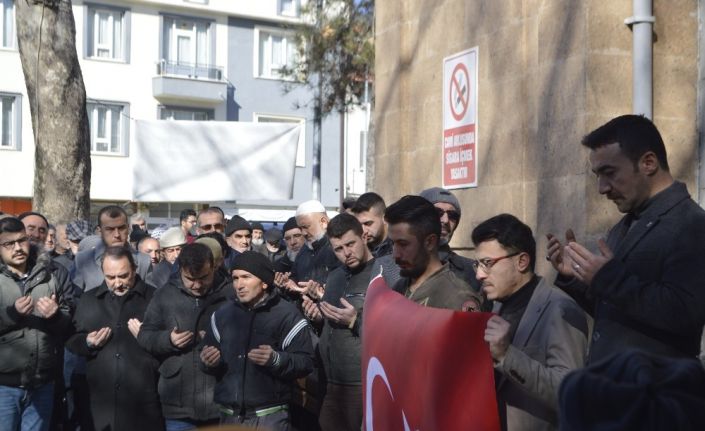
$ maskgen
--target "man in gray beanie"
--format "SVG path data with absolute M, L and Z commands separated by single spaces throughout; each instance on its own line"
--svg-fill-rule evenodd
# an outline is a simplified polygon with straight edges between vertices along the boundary
M 437 210 L 441 227 L 441 232 L 439 248 L 439 256 L 443 264 L 448 263 L 452 272 L 472 287 L 474 291 L 480 293 L 481 291 L 473 266 L 473 260 L 459 255 L 452 251 L 449 244 L 454 232 L 459 224 L 461 213 L 461 206 L 456 196 L 451 192 L 438 186 L 421 191 L 420 196 L 431 202 Z
M 205 371 L 218 377 L 213 401 L 220 406 L 222 424 L 235 424 L 274 430 L 290 430 L 289 407 L 292 386 L 296 378 L 306 377 L 313 369 L 313 348 L 309 324 L 294 305 L 282 299 L 273 288 L 274 274 L 272 264 L 267 257 L 254 251 L 246 251 L 235 259 L 231 273 L 237 301 L 231 301 L 212 314 L 200 357 Z

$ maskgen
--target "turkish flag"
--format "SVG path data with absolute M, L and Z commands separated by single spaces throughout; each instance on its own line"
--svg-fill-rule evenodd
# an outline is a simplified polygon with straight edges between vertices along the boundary
M 484 431 L 496 431 L 500 429 L 495 392 L 493 369 L 489 348 L 483 338 L 487 320 L 491 317 L 491 313 L 468 313 L 419 306 L 389 288 L 379 275 L 371 283 L 368 289 L 364 306 L 362 364 L 363 400 L 366 430 L 394 431 L 398 430 L 445 431 L 461 430 Z

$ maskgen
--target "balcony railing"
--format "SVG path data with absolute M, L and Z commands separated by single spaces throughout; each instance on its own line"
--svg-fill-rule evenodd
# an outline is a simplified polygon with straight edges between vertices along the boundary
M 223 81 L 223 68 L 221 67 L 206 65 L 181 62 L 170 61 L 162 59 L 157 64 L 157 76 L 170 76 L 187 77 L 193 79 L 203 79 L 219 81 Z

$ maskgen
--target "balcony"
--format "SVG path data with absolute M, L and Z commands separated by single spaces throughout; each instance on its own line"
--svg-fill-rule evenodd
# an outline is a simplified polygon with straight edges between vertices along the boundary
M 156 64 L 156 75 L 153 79 L 152 85 L 153 89 L 153 96 L 160 101 L 172 102 L 185 101 L 192 101 L 216 105 L 225 101 L 227 93 L 227 83 L 223 78 L 223 69 L 219 67 L 162 60 Z

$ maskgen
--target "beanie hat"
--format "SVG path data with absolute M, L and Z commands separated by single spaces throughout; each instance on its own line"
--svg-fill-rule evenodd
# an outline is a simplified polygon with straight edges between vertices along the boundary
M 248 222 L 242 217 L 238 215 L 234 215 L 228 222 L 225 229 L 225 236 L 228 237 L 234 232 L 240 230 L 245 230 L 252 231 L 252 227 L 249 222 Z
M 167 248 L 185 245 L 187 242 L 186 238 L 181 229 L 181 227 L 172 227 L 168 229 L 163 233 L 159 239 L 161 249 Z
M 449 191 L 445 189 L 438 187 L 434 187 L 421 191 L 420 196 L 428 200 L 433 204 L 438 203 L 447 203 L 453 205 L 458 213 L 461 214 L 461 207 L 459 202 L 455 195 Z
M 297 216 L 309 214 L 314 213 L 326 213 L 325 208 L 321 202 L 317 200 L 310 200 L 300 204 L 297 208 L 295 215 Z
M 265 230 L 263 226 L 260 222 L 252 222 L 251 225 L 251 229 L 254 230 L 260 230 L 264 232 Z
M 293 229 L 298 228 L 298 225 L 295 217 L 290 217 L 286 222 L 283 227 L 282 232 L 286 232 L 289 230 Z
M 231 272 L 235 270 L 243 270 L 250 273 L 258 278 L 270 287 L 274 287 L 274 271 L 272 263 L 267 257 L 260 253 L 255 251 L 247 251 L 237 256 L 231 268 Z
M 91 231 L 90 222 L 86 220 L 79 220 L 81 219 L 70 222 L 67 226 L 66 229 L 67 236 L 69 240 L 75 242 L 79 242 L 85 238 L 91 235 Z
M 219 242 L 213 238 L 207 237 L 202 237 L 195 240 L 195 243 L 205 244 L 211 250 L 214 258 L 214 261 L 218 261 L 222 257 L 223 253 L 222 252 L 222 248 Z
M 264 240 L 269 243 L 278 243 L 283 238 L 282 231 L 276 228 L 270 228 L 272 229 L 267 230 L 264 235 Z

